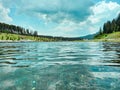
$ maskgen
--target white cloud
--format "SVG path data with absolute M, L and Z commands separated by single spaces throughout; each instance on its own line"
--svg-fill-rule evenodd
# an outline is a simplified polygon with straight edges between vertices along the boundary
M 8 15 L 10 11 L 10 9 L 9 9 L 8 8 L 15 8 L 17 12 L 21 12 L 28 16 L 31 16 L 41 20 L 47 21 L 45 30 L 44 27 L 41 24 L 39 28 L 42 30 L 39 32 L 44 33 L 49 35 L 70 36 L 79 36 L 97 32 L 98 31 L 100 27 L 102 27 L 105 22 L 114 18 L 117 17 L 118 13 L 120 13 L 120 6 L 117 2 L 113 1 L 106 2 L 105 0 L 100 0 L 102 1 L 95 3 L 97 4 L 93 4 L 92 0 L 74 0 L 76 1 L 70 0 L 30 0 L 31 1 L 23 0 L 14 0 L 14 2 L 11 0 L 2 0 L 3 4 L 4 5 L 0 4 L 0 20 L 4 19 L 4 21 L 10 21 L 13 19 Z M 7 6 L 9 7 L 5 9 L 3 6 L 7 7 Z M 58 24 L 56 23 L 53 22 L 58 22 Z M 53 23 L 51 24 L 48 23 Z M 43 27 L 43 29 L 41 28 Z M 37 16 L 39 17 L 36 17 Z M 50 21 L 52 22 L 49 22 Z M 37 28 L 38 30 L 38 27 Z
M 93 14 L 87 19 L 90 20 L 93 24 L 97 23 L 102 22 L 100 21 L 104 22 L 108 20 L 112 20 L 114 18 L 118 15 L 119 12 L 120 14 L 120 5 L 119 4 L 115 2 L 111 2 L 111 1 L 107 3 L 108 2 L 102 1 L 98 3 L 92 7 L 91 8 L 92 12 L 93 10 Z
M 55 30 L 59 30 L 65 32 L 70 32 L 75 30 L 76 28 L 77 30 L 77 25 L 76 27 L 77 24 L 73 22 L 68 20 L 65 20 L 59 24 L 55 29 Z
M 42 17 L 44 18 L 41 18 L 48 21 L 59 22 L 59 23 L 62 22 L 64 20 L 69 20 L 74 22 L 78 22 L 82 21 L 88 17 L 91 13 L 89 10 L 89 6 L 90 8 L 93 4 L 93 2 L 89 0 L 75 0 L 73 3 L 73 0 L 49 0 L 49 3 L 48 0 L 41 0 L 39 5 L 38 6 L 34 6 L 27 9 L 30 10 L 31 10 L 32 7 L 32 11 Z M 88 6 L 84 6 L 85 3 Z
M 70 20 L 75 22 L 79 22 L 82 21 L 88 17 L 91 13 L 89 10 L 89 6 L 90 8 L 93 4 L 94 3 L 90 0 L 74 0 L 76 1 L 70 0 L 28 0 L 30 1 L 24 0 L 14 0 L 14 3 L 13 0 L 1 0 L 5 3 L 6 7 L 8 5 L 8 6 L 13 8 L 17 8 L 17 11 L 18 9 L 20 13 L 24 13 L 29 16 L 31 15 L 32 17 L 35 16 L 36 16 L 43 20 L 48 22 L 49 21 L 60 23 L 61 22 L 65 19 Z M 10 1 L 10 5 L 6 4 L 6 2 L 9 3 Z
M 82 32 L 86 32 L 90 34 L 90 33 L 92 34 L 98 32 L 99 28 L 102 27 L 105 22 L 109 20 L 113 20 L 112 19 L 117 17 L 118 13 L 120 13 L 120 6 L 119 4 L 115 2 L 110 2 L 112 1 L 108 2 L 103 1 L 99 2 L 93 6 L 91 7 L 90 8 L 92 12 L 92 14 L 85 20 L 79 23 L 77 23 L 70 21 L 65 22 L 67 23 L 62 23 L 58 25 L 55 29 L 55 30 L 61 32 L 59 31 L 64 32 L 65 32 L 67 36 L 67 33 L 76 32 L 81 32 L 81 36 L 82 34 Z
M 109 20 L 111 20 L 117 17 L 118 13 L 120 13 L 120 5 L 118 3 L 114 2 L 111 1 L 107 3 L 108 2 L 102 1 L 100 2 L 99 2 L 95 5 L 91 7 L 92 13 L 93 11 L 93 14 L 89 16 L 87 21 L 88 21 L 92 24 L 90 25 L 94 27 L 93 30 L 90 28 L 91 33 L 98 31 L 100 27 L 102 27 L 105 22 Z
M 9 16 L 10 10 L 11 9 L 6 8 L 0 3 L 0 21 L 3 22 L 11 22 L 12 20 L 13 19 Z

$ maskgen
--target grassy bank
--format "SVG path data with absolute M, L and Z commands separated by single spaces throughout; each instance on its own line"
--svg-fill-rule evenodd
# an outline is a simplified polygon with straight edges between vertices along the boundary
M 0 40 L 3 41 L 47 41 L 45 42 L 54 41 L 58 41 L 56 40 L 53 38 L 51 38 L 40 37 L 32 36 L 20 35 L 14 34 L 4 33 L 0 33 Z
M 102 41 L 115 42 L 120 42 L 120 32 L 113 32 L 115 33 L 107 34 L 103 34 L 96 37 L 93 41 Z
M 59 41 L 61 41 L 55 38 L 50 38 L 42 37 L 38 36 L 40 37 L 32 36 L 20 35 L 16 34 L 2 33 L 0 33 L 0 42 L 8 42 L 19 41 L 17 42 L 22 41 L 35 41 L 46 42 Z M 76 41 L 79 42 L 92 42 L 90 41 L 95 42 L 120 42 L 120 32 L 116 32 L 109 34 L 105 34 L 97 36 L 95 39 L 91 40 L 75 40 L 76 43 Z

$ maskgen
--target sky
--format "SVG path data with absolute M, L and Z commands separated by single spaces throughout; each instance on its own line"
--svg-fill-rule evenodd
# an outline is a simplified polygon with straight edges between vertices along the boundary
M 89 34 L 93 34 L 99 31 L 99 28 L 102 27 L 105 22 L 112 19 L 117 17 L 117 16 L 120 12 L 120 0 L 0 0 L 0 22 L 16 25 L 35 31 L 36 30 L 41 35 L 59 36 L 70 37 L 77 37 L 84 36 Z

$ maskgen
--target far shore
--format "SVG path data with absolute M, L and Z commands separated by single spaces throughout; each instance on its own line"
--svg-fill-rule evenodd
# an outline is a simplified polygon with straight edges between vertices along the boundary
M 36 42 L 32 40 L 0 40 L 0 43 L 5 43 L 18 42 Z
M 99 39 L 87 40 L 73 41 L 54 41 L 55 42 L 120 42 L 120 38 L 116 39 Z M 28 40 L 0 40 L 0 43 L 6 43 L 19 42 L 45 42 L 43 41 Z M 54 42 L 52 41 L 50 41 L 50 42 Z
M 120 42 L 120 38 L 115 38 L 117 39 L 96 39 L 90 41 L 99 42 Z

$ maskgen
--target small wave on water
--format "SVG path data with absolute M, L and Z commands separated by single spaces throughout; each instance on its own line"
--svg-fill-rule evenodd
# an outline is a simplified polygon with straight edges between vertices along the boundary
M 120 43 L 98 42 L 34 42 L 32 43 L 0 43 L 0 82 L 0 90 L 108 90 L 119 90 L 120 88 Z

